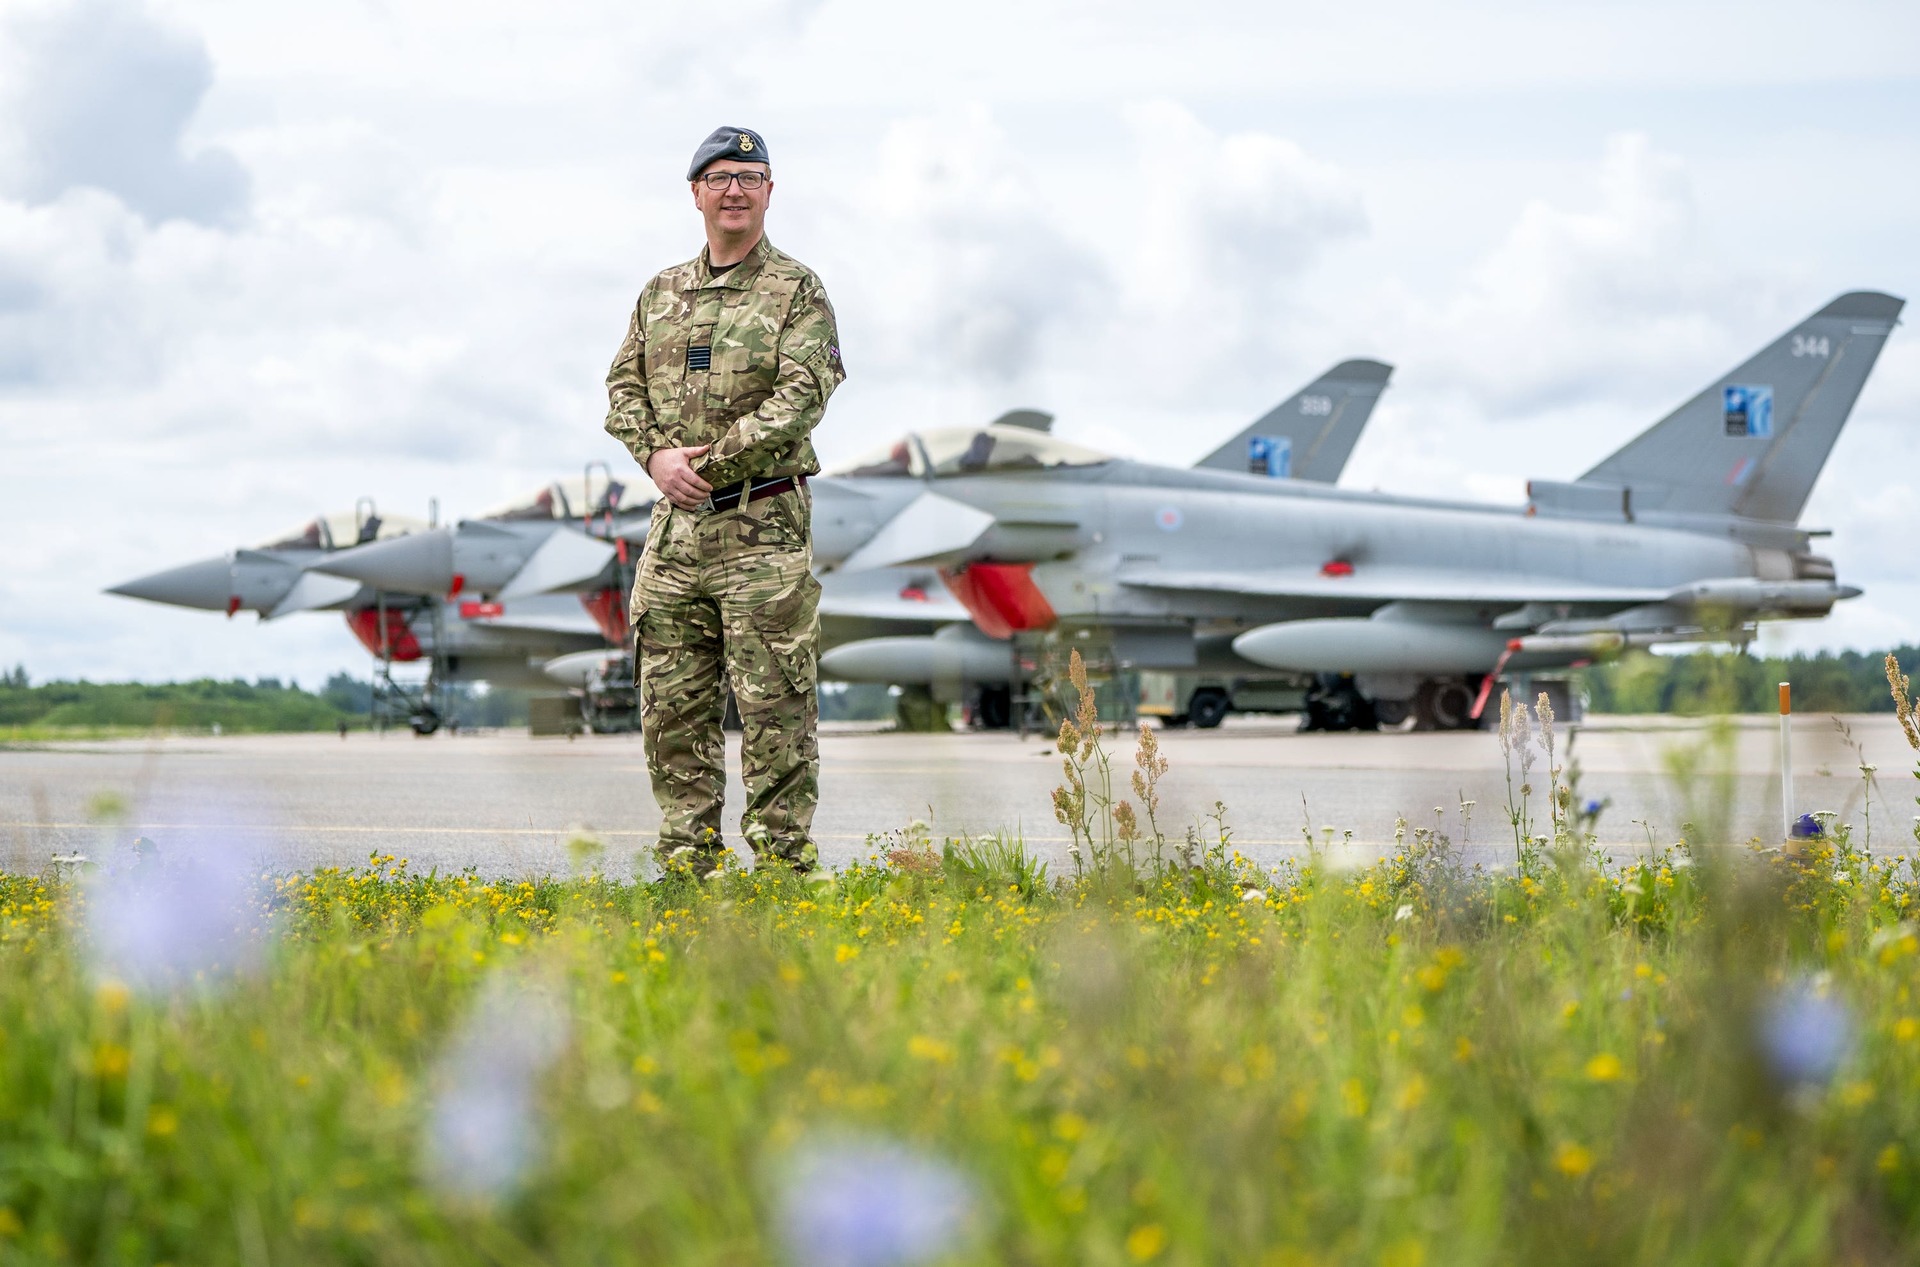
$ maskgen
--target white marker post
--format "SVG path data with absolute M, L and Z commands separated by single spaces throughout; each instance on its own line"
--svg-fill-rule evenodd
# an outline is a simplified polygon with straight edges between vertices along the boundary
M 1789 842 L 1793 839 L 1794 814 L 1793 809 L 1793 778 L 1790 725 L 1791 721 L 1790 683 L 1782 682 L 1778 684 L 1778 694 L 1780 725 L 1780 754 L 1782 783 L 1783 840 Z

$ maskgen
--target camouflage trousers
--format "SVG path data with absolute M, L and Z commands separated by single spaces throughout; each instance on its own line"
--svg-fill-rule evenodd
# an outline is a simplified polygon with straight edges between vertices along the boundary
M 658 502 L 630 605 L 644 738 L 651 782 L 662 816 L 658 850 L 663 863 L 686 861 L 704 875 L 725 853 L 722 823 L 724 788 L 723 679 L 730 681 L 743 726 L 742 767 L 747 799 L 741 831 L 754 852 L 807 870 L 817 858 L 809 833 L 818 798 L 817 680 L 819 584 L 810 572 L 810 496 L 802 489 L 762 499 L 726 512 L 686 512 Z

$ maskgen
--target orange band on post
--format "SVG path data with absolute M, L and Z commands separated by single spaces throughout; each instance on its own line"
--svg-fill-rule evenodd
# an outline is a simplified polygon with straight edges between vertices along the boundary
M 1783 682 L 1778 685 L 1779 713 L 1783 716 L 1790 715 L 1790 683 Z

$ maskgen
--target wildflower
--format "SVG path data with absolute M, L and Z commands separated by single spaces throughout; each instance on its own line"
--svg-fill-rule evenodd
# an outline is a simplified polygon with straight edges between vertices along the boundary
M 531 1167 L 536 1140 L 534 1093 L 539 1079 L 558 1057 L 566 1042 L 567 1018 L 559 1002 L 546 990 L 497 977 L 483 989 L 477 1004 L 455 1033 L 437 1068 L 437 1091 L 429 1112 L 424 1151 L 426 1177 L 436 1188 L 458 1197 L 485 1199 L 505 1196 L 517 1187 Z
M 1599 1053 L 1588 1061 L 1585 1067 L 1586 1076 L 1591 1080 L 1597 1082 L 1611 1082 L 1619 1080 L 1624 1074 L 1624 1068 L 1619 1058 L 1611 1053 Z
M 1588 1173 L 1593 1167 L 1595 1158 L 1593 1152 L 1584 1146 L 1569 1142 L 1563 1142 L 1556 1150 L 1553 1160 L 1554 1169 L 1571 1178 L 1578 1178 Z
M 103 980 L 144 992 L 166 991 L 203 976 L 214 979 L 255 969 L 261 956 L 255 909 L 258 875 L 235 842 L 207 839 L 172 850 L 168 857 L 97 872 L 86 908 L 95 973 Z
M 1777 1078 L 1786 1084 L 1815 1085 L 1829 1083 L 1852 1046 L 1852 1018 L 1843 1003 L 1827 994 L 1823 982 L 1804 978 L 1780 989 L 1762 1010 L 1759 1037 L 1764 1057 Z
M 1126 1238 L 1126 1247 L 1129 1257 L 1138 1262 L 1145 1262 L 1159 1255 L 1167 1244 L 1167 1235 L 1163 1226 L 1156 1222 L 1135 1227 Z
M 909 1039 L 907 1047 L 908 1054 L 916 1059 L 937 1063 L 950 1063 L 954 1058 L 954 1048 L 950 1043 L 923 1035 L 915 1035 Z
M 886 1139 L 846 1136 L 821 1138 L 803 1143 L 777 1175 L 777 1220 L 791 1257 L 800 1267 L 905 1267 L 953 1256 L 976 1205 L 973 1185 L 965 1175 L 943 1160 Z
M 1240 898 L 1243 903 L 1265 902 L 1267 895 L 1264 890 L 1254 887 L 1250 887 L 1243 891 Z

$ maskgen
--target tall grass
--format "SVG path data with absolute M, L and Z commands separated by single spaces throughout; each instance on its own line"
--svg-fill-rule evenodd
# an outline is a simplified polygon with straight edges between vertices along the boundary
M 771 870 L 639 883 L 417 874 L 397 859 L 274 879 L 246 915 L 267 949 L 254 970 L 135 990 L 99 967 L 96 884 L 75 878 L 0 877 L 0 1261 L 152 1263 L 1705 1263 L 1907 1262 L 1920 1250 L 1920 933 L 1913 921 L 1920 876 L 1906 857 L 1868 857 L 1842 829 L 1793 853 L 1692 842 L 1619 865 L 1580 845 L 1566 824 L 1498 873 L 1465 866 L 1445 833 L 1422 828 L 1376 865 L 1348 869 L 1333 850 L 1266 872 L 1237 859 L 1221 826 L 1168 845 L 1137 789 L 1134 833 L 1090 821 L 1077 874 L 1051 877 L 1012 840 L 934 842 L 924 827 L 897 836 L 879 861 L 818 882 Z M 940 1207 L 915 1224 L 932 1242 L 900 1231 L 916 1203 Z

